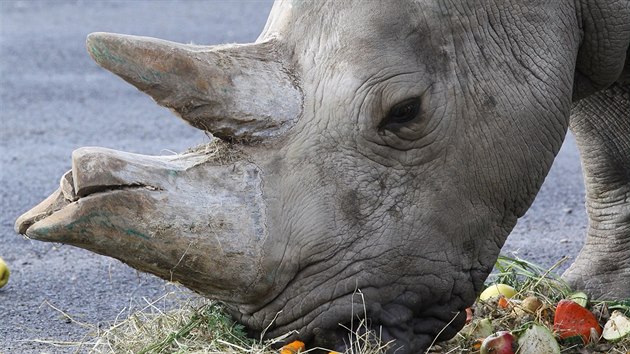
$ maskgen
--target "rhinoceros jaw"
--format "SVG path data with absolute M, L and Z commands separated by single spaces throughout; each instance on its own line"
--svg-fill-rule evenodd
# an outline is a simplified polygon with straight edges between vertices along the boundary
M 71 170 L 62 177 L 59 190 L 58 189 L 38 205 L 18 218 L 15 224 L 15 231 L 21 234 L 28 235 L 30 227 L 39 222 L 47 218 L 71 204 L 76 203 L 80 200 L 90 197 L 95 197 L 104 194 L 109 194 L 120 191 L 128 191 L 142 189 L 152 191 L 160 191 L 160 188 L 139 183 L 137 184 L 112 186 L 90 186 L 90 188 L 83 189 L 80 196 L 76 193 L 72 183 Z

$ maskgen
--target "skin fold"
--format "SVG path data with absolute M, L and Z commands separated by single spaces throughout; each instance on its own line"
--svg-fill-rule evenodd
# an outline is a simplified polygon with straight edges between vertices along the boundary
M 193 46 L 140 37 L 99 33 L 90 35 L 86 47 L 97 63 L 145 92 L 192 125 L 220 137 L 214 143 L 174 157 L 143 156 L 97 148 L 79 149 L 73 155 L 73 169 L 60 181 L 60 190 L 16 221 L 16 230 L 34 239 L 71 244 L 114 257 L 138 269 L 178 282 L 204 295 L 226 302 L 234 318 L 252 331 L 274 337 L 297 329 L 295 337 L 315 345 L 344 351 L 347 329 L 364 317 L 385 341 L 395 340 L 390 352 L 418 353 L 435 340 L 451 338 L 464 325 L 465 309 L 474 302 L 510 231 L 532 203 L 570 126 L 577 138 L 585 168 L 590 226 L 585 249 L 565 277 L 573 284 L 597 297 L 630 297 L 629 235 L 630 135 L 626 62 L 630 32 L 630 4 L 626 1 L 390 1 L 295 1 L 277 1 L 257 42 L 243 45 Z M 620 261 L 613 264 L 604 254 L 618 253 Z

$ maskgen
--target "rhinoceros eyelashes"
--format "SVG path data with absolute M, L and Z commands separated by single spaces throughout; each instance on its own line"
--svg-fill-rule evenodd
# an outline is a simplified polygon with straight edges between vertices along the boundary
M 419 97 L 414 97 L 412 98 L 406 99 L 394 105 L 390 110 L 385 118 L 380 125 L 381 128 L 387 128 L 388 126 L 392 126 L 402 124 L 409 122 L 413 120 L 419 115 L 421 108 L 421 102 Z

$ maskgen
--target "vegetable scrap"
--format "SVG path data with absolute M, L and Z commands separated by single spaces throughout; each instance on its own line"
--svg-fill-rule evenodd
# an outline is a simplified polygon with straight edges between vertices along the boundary
M 602 337 L 607 340 L 613 342 L 629 336 L 630 332 L 630 319 L 621 312 L 617 310 L 614 310 L 609 319 L 606 323 L 603 330 Z
M 286 345 L 281 348 L 279 354 L 296 354 L 304 352 L 305 348 L 305 344 L 303 342 L 299 341 L 295 341 Z M 335 351 L 331 351 L 327 354 L 342 354 L 340 353 Z
M 551 331 L 544 326 L 538 324 L 534 324 L 530 327 L 518 338 L 518 352 L 521 354 L 539 354 L 543 353 L 550 354 L 560 354 L 560 347 Z
M 303 342 L 299 341 L 294 341 L 282 347 L 280 351 L 280 354 L 297 354 L 303 352 L 305 349 L 305 345 Z

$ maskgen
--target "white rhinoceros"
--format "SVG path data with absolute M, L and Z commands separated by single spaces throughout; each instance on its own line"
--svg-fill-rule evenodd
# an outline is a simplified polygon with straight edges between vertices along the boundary
M 598 297 L 630 297 L 630 99 L 628 51 L 630 40 L 630 2 L 606 0 L 540 1 L 277 1 L 260 38 L 253 44 L 209 46 L 185 45 L 149 38 L 99 33 L 88 36 L 87 47 L 96 62 L 142 90 L 194 126 L 222 139 L 213 145 L 170 157 L 145 156 L 98 148 L 84 148 L 73 152 L 73 169 L 62 178 L 60 190 L 18 220 L 15 229 L 33 239 L 71 244 L 116 258 L 136 268 L 181 283 L 197 292 L 227 302 L 235 318 L 253 331 L 267 330 L 268 337 L 298 329 L 301 339 L 328 347 L 343 347 L 345 328 L 355 315 L 368 317 L 371 328 L 379 328 L 384 340 L 396 339 L 391 351 L 418 353 L 435 339 L 452 337 L 465 321 L 464 309 L 472 304 L 511 229 L 534 200 L 570 125 L 583 155 L 590 225 L 585 247 L 565 276 L 572 284 Z M 359 288 L 364 297 L 353 296 Z

